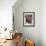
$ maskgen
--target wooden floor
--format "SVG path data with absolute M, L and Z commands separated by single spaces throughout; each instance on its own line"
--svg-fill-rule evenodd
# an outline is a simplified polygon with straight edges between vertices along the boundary
M 2 43 L 0 46 L 16 46 L 15 43 L 15 39 L 11 40 L 6 40 L 6 42 Z

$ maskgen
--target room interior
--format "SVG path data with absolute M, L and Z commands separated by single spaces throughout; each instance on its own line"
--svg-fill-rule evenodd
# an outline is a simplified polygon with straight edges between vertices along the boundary
M 6 0 L 0 0 L 0 46 L 46 46 L 46 5 L 45 4 L 46 4 L 46 1 L 45 0 L 8 0 L 6 1 Z M 32 24 L 31 23 L 29 23 L 29 21 L 27 21 L 29 24 L 31 24 L 31 25 L 27 25 L 24 23 L 25 22 L 25 18 L 23 18 L 29 14 L 30 16 L 32 16 L 33 19 L 32 19 Z M 33 26 L 33 24 L 35 25 Z M 35 14 L 34 13 L 35 13 Z M 30 14 L 31 14 L 31 15 Z M 26 25 L 26 26 L 25 25 Z

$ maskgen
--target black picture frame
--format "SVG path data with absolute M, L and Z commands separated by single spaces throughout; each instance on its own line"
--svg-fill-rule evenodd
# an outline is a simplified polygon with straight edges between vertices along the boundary
M 23 26 L 26 27 L 34 27 L 35 25 L 35 12 L 23 12 Z

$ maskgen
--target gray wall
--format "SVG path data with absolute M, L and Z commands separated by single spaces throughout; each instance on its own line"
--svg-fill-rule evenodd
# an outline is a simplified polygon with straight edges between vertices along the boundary
M 20 4 L 21 5 L 18 5 L 16 9 L 15 7 L 13 8 L 15 23 L 14 21 L 15 27 L 15 28 L 18 32 L 22 32 L 23 34 L 24 39 L 27 39 L 25 38 L 33 40 L 35 42 L 36 46 L 41 46 L 41 38 L 40 37 L 41 33 L 40 35 L 41 29 L 39 28 L 41 28 L 40 24 L 40 20 L 41 10 L 41 1 L 39 0 L 23 0 Z M 23 27 L 23 12 L 35 12 L 35 27 Z M 14 4 L 14 6 L 15 6 L 15 5 Z
M 42 0 L 41 5 L 41 36 L 42 46 L 46 46 L 46 0 Z

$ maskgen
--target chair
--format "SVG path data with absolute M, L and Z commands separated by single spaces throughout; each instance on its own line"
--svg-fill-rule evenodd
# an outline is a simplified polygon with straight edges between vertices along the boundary
M 16 46 L 21 46 L 22 44 L 22 33 L 15 33 L 15 38 Z

